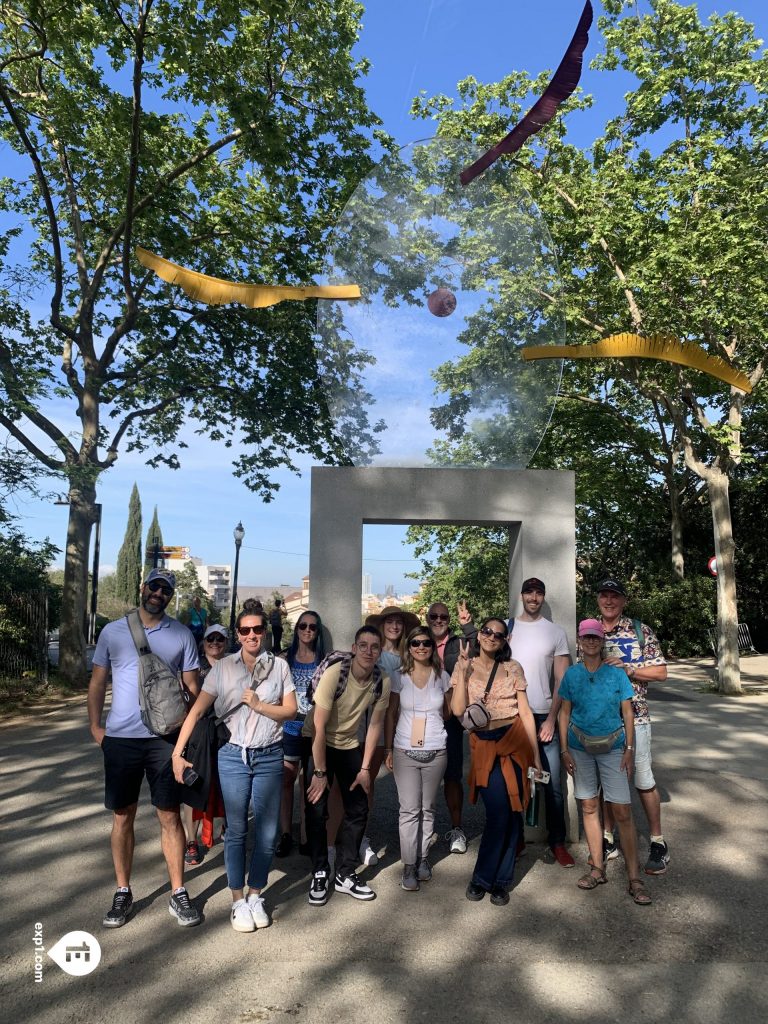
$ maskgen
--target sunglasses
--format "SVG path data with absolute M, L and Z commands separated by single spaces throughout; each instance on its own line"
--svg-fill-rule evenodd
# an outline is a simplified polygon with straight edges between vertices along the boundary
M 264 635 L 266 627 L 262 624 L 257 626 L 238 626 L 237 629 L 239 635 L 244 637 L 249 635 L 252 631 L 256 635 Z
M 416 638 L 411 640 L 409 644 L 410 648 L 434 648 L 434 642 L 432 639 L 424 638 Z
M 219 636 L 214 635 L 206 639 L 205 643 L 212 644 L 221 644 L 225 643 L 225 638 L 219 635 Z
M 449 615 L 443 614 L 431 613 L 428 617 L 430 621 L 449 622 Z
M 603 638 L 596 634 L 583 634 L 580 639 L 583 641 L 597 641 L 601 643 L 603 642 Z
M 297 630 L 308 630 L 311 632 L 318 632 L 318 627 L 317 623 L 309 622 L 302 622 L 297 625 Z
M 171 596 L 173 592 L 167 585 L 158 581 L 154 581 L 146 585 L 150 592 L 153 593 L 161 592 L 165 596 Z
M 506 633 L 495 631 L 486 626 L 481 628 L 479 631 L 481 635 L 487 638 L 493 638 L 498 641 L 502 641 L 506 639 Z

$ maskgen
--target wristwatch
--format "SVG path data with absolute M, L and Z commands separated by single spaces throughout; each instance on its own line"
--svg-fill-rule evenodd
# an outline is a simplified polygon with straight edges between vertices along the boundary
M 325 779 L 327 775 L 327 771 L 325 770 L 313 769 L 313 776 L 320 778 Z
M 634 750 L 634 746 L 632 745 L 625 745 L 625 750 L 632 751 Z

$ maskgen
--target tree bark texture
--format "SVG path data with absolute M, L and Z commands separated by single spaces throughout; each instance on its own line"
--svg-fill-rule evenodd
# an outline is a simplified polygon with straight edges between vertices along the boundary
M 71 487 L 69 494 L 69 514 L 60 627 L 60 652 L 59 671 L 66 684 L 75 687 L 84 686 L 87 682 L 86 651 L 86 635 L 85 631 L 88 589 L 88 566 L 91 529 L 96 519 L 95 502 L 95 488 L 85 488 Z
M 707 485 L 712 514 L 715 551 L 717 562 L 717 580 L 718 690 L 725 694 L 742 694 L 738 642 L 738 616 L 735 567 L 735 546 L 732 530 L 732 522 L 729 498 L 729 477 L 720 470 L 714 469 L 708 473 Z

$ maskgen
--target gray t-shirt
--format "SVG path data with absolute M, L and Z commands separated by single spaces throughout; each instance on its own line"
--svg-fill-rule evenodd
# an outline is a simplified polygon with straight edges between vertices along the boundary
M 241 651 L 217 661 L 203 683 L 202 690 L 215 697 L 214 709 L 217 717 L 222 717 L 228 711 L 240 703 L 243 691 L 251 686 L 252 676 L 244 662 Z M 245 706 L 233 714 L 226 722 L 231 734 L 231 743 L 248 749 L 266 747 L 282 740 L 283 727 L 280 723 Z M 261 701 L 275 705 L 281 705 L 283 696 L 295 690 L 289 667 L 283 659 L 276 658 L 268 676 L 254 690 Z M 271 656 L 263 652 L 257 659 L 257 666 Z
M 138 654 L 130 632 L 127 619 L 123 618 L 105 625 L 99 637 L 93 659 L 94 665 L 112 669 L 112 700 L 106 723 L 106 734 L 111 737 L 130 738 L 156 738 L 141 722 L 138 689 Z M 148 644 L 152 651 L 165 661 L 176 674 L 194 670 L 200 666 L 195 640 L 188 627 L 165 615 L 158 625 L 145 628 Z

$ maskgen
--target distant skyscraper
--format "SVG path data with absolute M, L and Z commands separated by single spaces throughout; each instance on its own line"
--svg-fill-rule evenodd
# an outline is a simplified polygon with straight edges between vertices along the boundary
M 371 574 L 367 573 L 363 573 L 362 578 L 362 596 L 364 597 L 369 596 L 372 592 L 371 588 L 372 586 L 372 579 Z
M 385 597 L 395 597 L 395 587 L 391 584 L 387 584 L 385 590 Z

